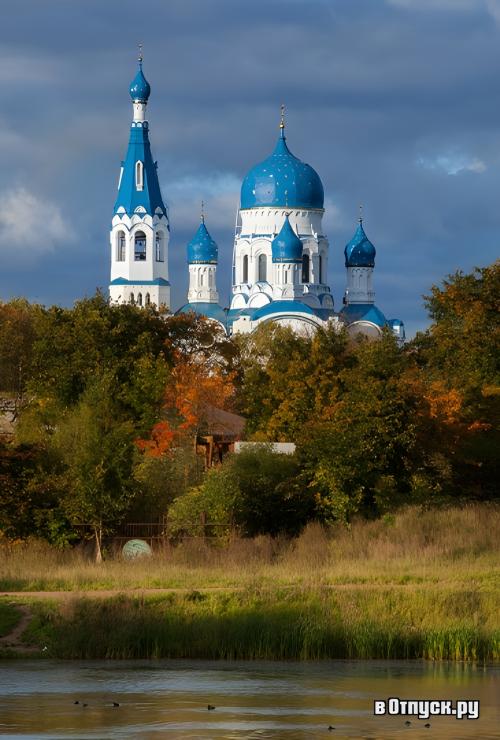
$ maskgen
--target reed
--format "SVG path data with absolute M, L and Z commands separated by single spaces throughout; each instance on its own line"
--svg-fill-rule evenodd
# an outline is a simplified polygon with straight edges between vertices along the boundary
M 59 658 L 181 658 L 244 659 L 417 658 L 462 661 L 485 661 L 499 659 L 500 644 L 497 622 L 498 600 L 493 592 L 481 590 L 467 591 L 369 589 L 288 589 L 278 592 L 248 590 L 243 592 L 170 594 L 156 597 L 138 597 L 122 596 L 109 599 L 75 599 L 71 602 L 57 605 L 38 602 L 33 605 L 35 616 L 29 628 L 28 639 L 35 644 L 47 646 L 46 654 Z

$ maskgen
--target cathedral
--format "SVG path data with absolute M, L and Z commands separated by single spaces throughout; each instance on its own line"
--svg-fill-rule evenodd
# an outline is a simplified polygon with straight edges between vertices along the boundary
M 296 157 L 287 146 L 283 108 L 278 139 L 271 155 L 250 169 L 243 179 L 234 240 L 232 267 L 232 292 L 230 306 L 222 308 L 217 287 L 218 246 L 209 233 L 204 216 L 186 250 L 189 281 L 187 301 L 176 313 L 193 312 L 219 322 L 227 333 L 248 333 L 264 322 L 272 321 L 291 326 L 297 332 L 307 332 L 330 323 L 375 338 L 387 326 L 400 341 L 404 341 L 404 324 L 398 319 L 387 319 L 375 303 L 373 280 L 376 250 L 366 235 L 361 218 L 352 238 L 345 247 L 346 286 L 342 307 L 336 312 L 333 295 L 327 281 L 329 242 L 323 231 L 324 191 L 320 177 L 313 168 Z M 111 267 L 110 302 L 171 307 L 168 262 L 170 229 L 167 209 L 161 194 L 156 163 L 152 157 L 146 109 L 151 90 L 142 70 L 142 58 L 140 54 L 138 71 L 130 86 L 133 110 L 128 149 L 121 167 L 111 229 Z

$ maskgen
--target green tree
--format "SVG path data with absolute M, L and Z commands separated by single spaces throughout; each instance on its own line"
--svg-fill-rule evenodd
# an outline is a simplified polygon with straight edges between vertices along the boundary
M 127 418 L 120 415 L 120 410 L 114 398 L 114 376 L 104 375 L 88 385 L 78 404 L 68 410 L 60 420 L 52 440 L 53 447 L 59 454 L 66 468 L 69 484 L 62 501 L 62 505 L 72 523 L 91 525 L 95 540 L 97 563 L 102 560 L 102 534 L 110 530 L 123 519 L 136 493 L 133 476 L 134 454 L 135 450 L 133 425 Z
M 72 537 L 71 526 L 60 504 L 61 495 L 66 482 L 55 460 L 48 457 L 44 450 L 31 446 L 14 446 L 0 443 L 0 532 L 5 536 L 11 538 L 24 538 L 35 536 L 43 538 L 56 545 L 64 545 L 69 543 Z
M 326 521 L 348 521 L 357 512 L 373 515 L 407 499 L 410 488 L 408 464 L 416 447 L 418 397 L 412 384 L 408 382 L 407 371 L 409 360 L 394 338 L 387 331 L 378 342 L 362 342 L 354 348 L 355 365 L 342 369 L 338 377 L 338 386 L 333 389 L 322 419 L 312 419 L 305 425 L 299 445 L 299 453 L 315 494 L 320 514 Z
M 27 383 L 31 376 L 33 359 L 33 345 L 37 335 L 38 323 L 42 314 L 42 308 L 36 305 L 31 305 L 23 299 L 17 299 L 6 303 L 0 303 L 0 393 L 13 397 L 20 406 L 22 402 Z
M 314 334 L 306 336 L 296 334 L 290 328 L 274 324 L 263 324 L 251 336 L 237 337 L 241 352 L 240 377 L 238 400 L 239 409 L 247 418 L 247 431 L 254 439 L 273 441 L 293 441 L 297 439 L 305 422 L 311 417 L 321 418 L 338 382 L 338 372 L 349 363 L 350 351 L 349 339 L 346 333 L 333 326 L 318 329 Z
M 209 470 L 202 484 L 176 499 L 169 512 L 169 530 L 176 535 L 183 532 L 199 534 L 207 530 L 199 524 L 203 514 L 206 518 L 210 533 L 216 536 L 226 535 L 235 526 L 244 536 L 255 536 L 261 534 L 277 535 L 278 533 L 297 534 L 314 513 L 314 500 L 311 492 L 301 486 L 297 461 L 294 456 L 275 454 L 267 444 L 260 444 L 229 457 L 222 465 Z

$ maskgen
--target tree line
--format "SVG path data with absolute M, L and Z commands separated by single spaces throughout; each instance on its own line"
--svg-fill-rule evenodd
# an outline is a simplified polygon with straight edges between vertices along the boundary
M 14 438 L 0 442 L 0 532 L 7 538 L 41 537 L 62 546 L 78 539 L 78 523 L 92 526 L 99 554 L 103 535 L 123 521 L 154 520 L 167 512 L 171 536 L 198 533 L 201 513 L 219 536 L 234 527 L 244 535 L 296 533 L 310 520 L 349 522 L 355 516 L 375 517 L 410 503 L 429 507 L 497 497 L 500 393 L 499 370 L 499 322 L 500 268 L 499 262 L 466 274 L 458 272 L 432 288 L 425 301 L 430 320 L 429 328 L 401 347 L 388 330 L 379 341 L 367 341 L 327 327 L 305 337 L 277 324 L 263 324 L 252 335 L 227 338 L 219 325 L 193 315 L 170 316 L 151 307 L 111 306 L 101 294 L 78 302 L 72 308 L 44 307 L 20 299 L 0 304 L 0 396 L 11 398 L 17 415 Z M 262 443 L 206 471 L 196 451 L 196 437 L 206 429 L 206 409 L 211 405 L 238 413 L 246 418 L 246 439 Z M 295 442 L 294 456 L 276 455 L 267 443 L 276 441 Z

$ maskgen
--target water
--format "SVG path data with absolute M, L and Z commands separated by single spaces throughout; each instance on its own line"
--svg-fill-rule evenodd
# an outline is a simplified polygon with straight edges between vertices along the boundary
M 497 708 L 499 668 L 435 663 L 392 661 L 327 661 L 318 663 L 171 661 L 39 661 L 13 660 L 0 662 L 0 736 L 28 740 L 79 738 L 157 740 L 162 738 L 200 740 L 228 740 L 246 738 L 297 740 L 313 738 L 454 738 L 500 738 Z M 457 720 L 453 717 L 432 717 L 428 720 L 404 717 L 373 717 L 373 700 L 391 697 L 425 699 L 480 699 L 480 720 Z M 207 709 L 208 703 L 217 706 L 212 712 Z M 411 726 L 404 726 L 409 718 Z

